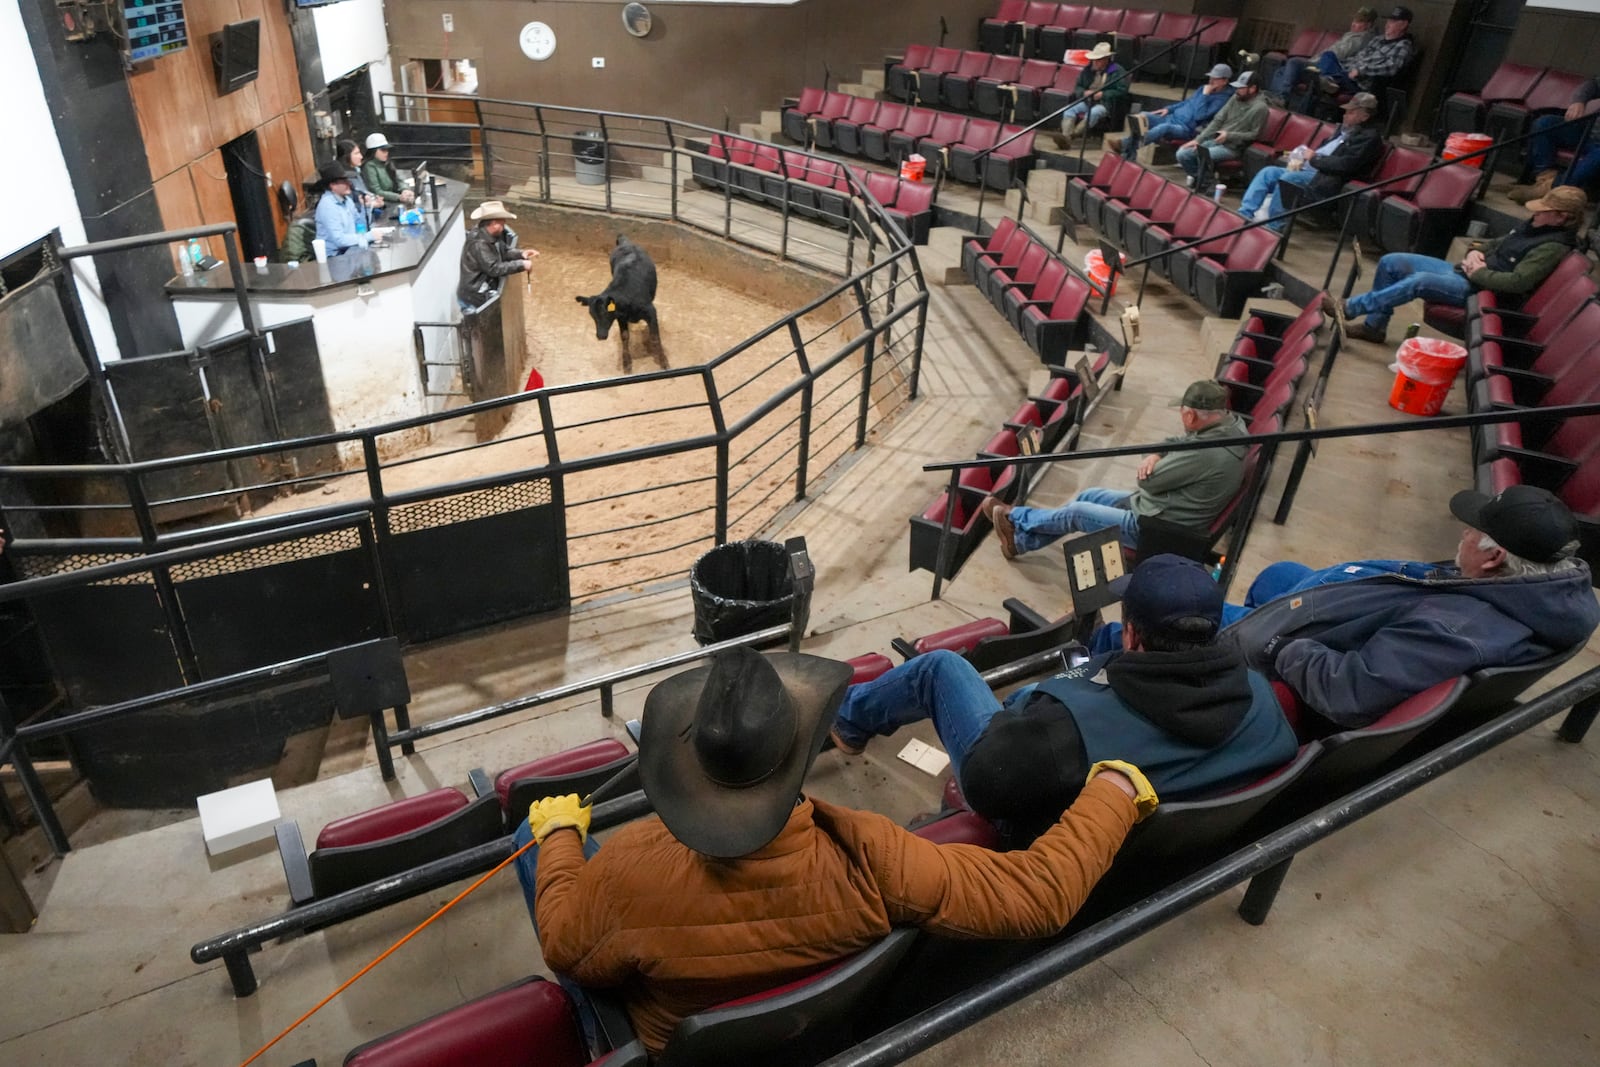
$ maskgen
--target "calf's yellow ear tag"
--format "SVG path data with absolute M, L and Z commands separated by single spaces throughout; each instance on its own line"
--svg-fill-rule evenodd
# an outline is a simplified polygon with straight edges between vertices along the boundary
M 614 301 L 608 303 L 606 310 L 609 312 L 616 312 L 616 306 Z

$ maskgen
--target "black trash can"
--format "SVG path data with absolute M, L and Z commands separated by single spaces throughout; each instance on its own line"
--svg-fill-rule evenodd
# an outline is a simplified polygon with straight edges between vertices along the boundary
M 571 139 L 571 146 L 577 183 L 587 185 L 599 185 L 604 184 L 606 173 L 606 147 L 601 131 L 588 130 L 580 132 Z
M 784 545 L 772 541 L 748 540 L 724 544 L 702 555 L 691 567 L 690 586 L 695 616 L 692 636 L 702 645 L 720 642 L 787 622 L 792 618 L 795 593 L 789 570 L 789 555 Z

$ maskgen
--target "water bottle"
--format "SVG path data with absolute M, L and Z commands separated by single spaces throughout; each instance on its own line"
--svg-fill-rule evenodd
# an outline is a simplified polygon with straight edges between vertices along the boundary
M 190 238 L 188 244 L 188 256 L 192 265 L 199 266 L 205 256 L 199 241 L 197 238 Z
M 357 237 L 359 244 L 363 247 L 368 246 L 368 239 L 367 224 L 364 209 L 359 209 L 356 216 L 355 227 Z
M 194 265 L 188 248 L 181 242 L 179 242 L 178 255 L 178 262 L 181 274 L 184 276 L 192 276 L 194 273 Z

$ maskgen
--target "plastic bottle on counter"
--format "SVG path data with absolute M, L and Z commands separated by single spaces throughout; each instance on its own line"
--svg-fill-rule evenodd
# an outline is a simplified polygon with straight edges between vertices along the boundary
M 204 258 L 204 253 L 201 244 L 197 238 L 190 238 L 188 244 L 188 257 L 192 265 L 197 267 L 201 263 Z
M 357 212 L 355 224 L 355 228 L 358 240 L 362 247 L 367 247 L 369 243 L 368 234 L 368 229 L 364 209 Z

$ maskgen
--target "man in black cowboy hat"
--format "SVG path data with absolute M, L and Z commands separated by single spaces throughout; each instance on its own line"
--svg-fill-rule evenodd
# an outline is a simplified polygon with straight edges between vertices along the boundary
M 362 247 L 367 244 L 364 231 L 367 223 L 367 210 L 354 193 L 349 175 L 338 162 L 328 162 L 319 167 L 319 174 L 324 191 L 319 199 L 315 214 L 317 237 L 325 242 L 328 255 L 335 256 L 351 248 Z
M 852 671 L 842 663 L 803 654 L 760 654 L 741 647 L 655 686 L 646 701 L 640 747 L 641 782 L 659 815 L 621 827 L 586 863 L 584 849 L 589 813 L 574 795 L 536 802 L 518 839 L 539 841 L 538 856 L 525 855 L 518 864 L 547 964 L 584 986 L 620 989 L 635 1029 L 651 1052 L 660 1052 L 679 1019 L 715 1004 L 797 979 L 880 940 L 893 926 L 913 924 L 966 937 L 1025 938 L 1058 933 L 1105 871 L 1132 824 L 1155 807 L 1156 795 L 1136 767 L 1115 761 L 1095 764 L 1073 806 L 1026 850 L 998 854 L 969 846 L 941 846 L 917 837 L 882 816 L 839 807 L 801 794 L 803 780 L 829 732 Z

